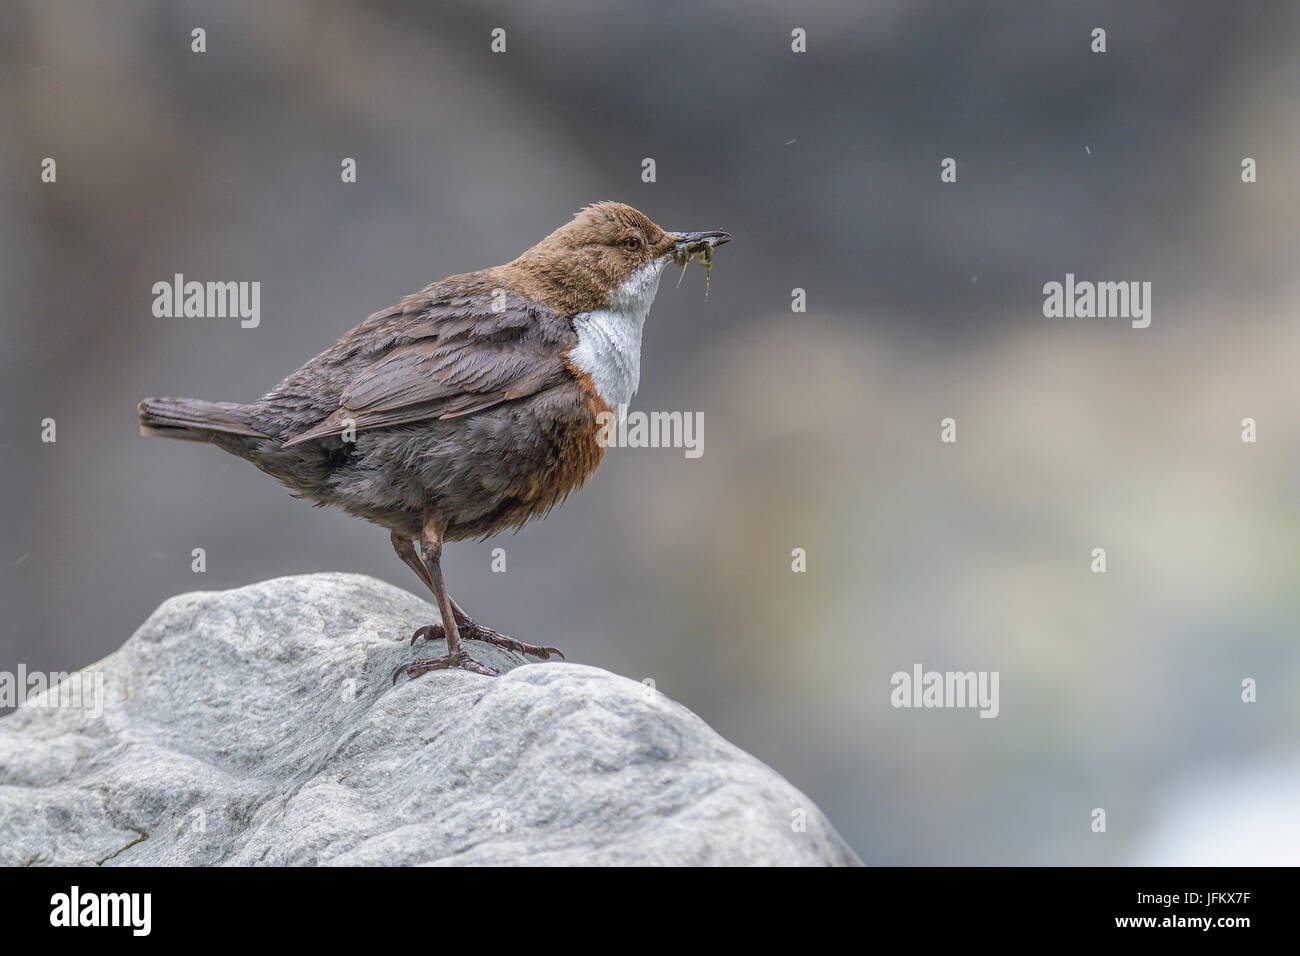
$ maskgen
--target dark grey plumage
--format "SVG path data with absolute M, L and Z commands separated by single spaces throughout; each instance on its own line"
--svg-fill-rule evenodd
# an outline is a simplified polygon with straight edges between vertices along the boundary
M 444 280 L 367 319 L 255 402 L 245 405 L 176 398 L 147 399 L 140 407 L 140 425 L 157 434 L 184 430 L 184 437 L 208 441 L 251 462 L 301 496 L 321 505 L 335 505 L 410 538 L 417 538 L 429 511 L 447 517 L 446 541 L 485 536 L 520 525 L 562 500 L 599 463 L 600 447 L 575 448 L 575 439 L 592 433 L 593 398 L 563 359 L 578 339 L 567 319 L 552 309 L 500 288 L 492 274 L 478 273 Z

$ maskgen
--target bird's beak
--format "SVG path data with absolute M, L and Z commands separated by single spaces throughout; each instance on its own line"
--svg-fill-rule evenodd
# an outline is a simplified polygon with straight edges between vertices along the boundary
M 728 233 L 720 231 L 707 231 L 703 232 L 691 232 L 669 233 L 675 242 L 672 251 L 674 259 L 683 260 L 687 257 L 730 241 L 731 237 Z

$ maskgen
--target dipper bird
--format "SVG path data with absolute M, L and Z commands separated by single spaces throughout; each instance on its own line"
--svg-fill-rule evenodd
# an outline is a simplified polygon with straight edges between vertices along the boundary
M 731 239 L 726 232 L 667 232 L 627 204 L 604 202 L 584 207 L 567 223 L 510 263 L 436 282 L 366 319 L 255 402 L 242 404 L 182 398 L 146 398 L 138 407 L 141 433 L 208 442 L 249 461 L 288 487 L 295 496 L 338 507 L 390 530 L 392 548 L 435 595 L 442 623 L 420 627 L 410 640 L 446 638 L 446 655 L 414 660 L 396 669 L 392 679 L 453 666 L 492 676 L 498 672 L 469 657 L 461 639 L 481 641 L 547 660 L 558 649 L 521 642 L 473 621 L 449 596 L 439 563 L 444 542 L 491 536 L 545 514 L 586 481 L 604 457 L 599 416 L 627 404 L 638 388 L 642 329 L 666 264 L 712 260 L 712 249 Z

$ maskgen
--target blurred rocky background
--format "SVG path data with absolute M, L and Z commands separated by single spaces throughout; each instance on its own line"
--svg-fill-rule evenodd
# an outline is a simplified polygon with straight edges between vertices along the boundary
M 677 449 L 614 449 L 590 486 L 549 518 L 514 537 L 450 546 L 444 568 L 457 601 L 491 626 L 657 686 L 809 794 L 864 859 L 873 863 L 1253 862 L 1265 840 L 1232 842 L 1253 817 L 1293 801 L 1299 756 L 1300 396 L 1296 211 L 1300 206 L 1300 8 L 1284 2 L 1020 3 L 593 3 L 61 2 L 0 3 L 0 480 L 3 484 L 0 669 L 75 669 L 111 652 L 170 594 L 324 569 L 370 573 L 421 594 L 379 528 L 293 501 L 272 479 L 210 447 L 137 437 L 134 404 L 148 394 L 250 401 L 366 315 L 431 280 L 511 259 L 590 200 L 626 200 L 668 228 L 727 228 L 737 239 L 718 253 L 707 301 L 701 271 L 666 276 L 647 328 L 638 408 L 704 412 L 704 456 L 690 461 Z M 890 707 L 890 674 L 912 668 L 1000 671 L 1001 715 Z M 1065 277 L 1153 283 L 1152 324 L 1043 318 L 1042 285 Z M 151 286 L 180 272 L 193 279 L 262 282 L 261 320 L 154 318 Z M 1296 833 L 1276 832 L 1269 858 L 1300 862 Z M 940 419 L 957 419 L 957 444 L 939 442 Z M 958 183 L 939 183 L 942 158 L 957 159 Z M 357 158 L 358 183 L 340 183 L 342 158 Z M 792 28 L 807 29 L 808 53 L 790 52 Z M 57 159 L 58 183 L 40 182 L 42 158 Z M 808 573 L 791 573 L 791 549 L 807 549 Z M 1242 679 L 1259 681 L 1258 703 L 1240 702 Z M 1106 28 L 1108 53 L 1090 52 L 1092 28 Z M 1090 572 L 1094 547 L 1107 548 L 1108 573 Z M 1240 441 L 1244 417 L 1258 420 L 1258 443 Z M 490 572 L 492 548 L 506 548 L 507 573 Z M 190 52 L 192 28 L 207 30 L 207 53 Z M 1240 181 L 1245 156 L 1258 161 L 1258 183 Z M 1107 833 L 1090 832 L 1094 807 L 1107 809 Z M 489 51 L 494 27 L 506 29 L 507 53 Z M 57 420 L 57 443 L 39 441 L 45 417 Z M 807 313 L 790 311 L 793 288 L 807 290 Z M 657 182 L 641 182 L 642 158 L 656 159 Z M 191 572 L 191 549 L 202 547 L 208 571 Z

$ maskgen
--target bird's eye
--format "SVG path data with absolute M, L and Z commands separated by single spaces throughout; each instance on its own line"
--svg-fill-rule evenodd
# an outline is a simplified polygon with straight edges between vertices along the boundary
M 641 240 L 637 237 L 632 236 L 622 240 L 621 245 L 629 251 L 638 251 L 641 247 Z

